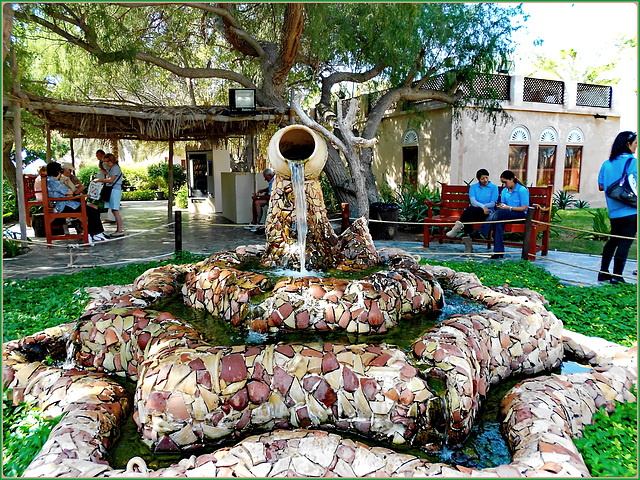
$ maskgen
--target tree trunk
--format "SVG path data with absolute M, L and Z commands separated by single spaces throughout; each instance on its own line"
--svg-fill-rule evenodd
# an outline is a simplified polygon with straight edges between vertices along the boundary
M 10 157 L 14 145 L 13 136 L 8 139 L 3 139 L 3 156 L 2 160 L 3 174 L 3 179 L 9 182 L 11 188 L 17 197 L 16 171 L 15 167 Z M 18 198 L 17 201 L 21 201 Z
M 358 216 L 357 201 L 354 189 L 354 184 L 338 151 L 327 141 L 328 153 L 327 161 L 325 164 L 324 171 L 331 185 L 339 203 L 349 203 L 351 212 L 353 216 Z

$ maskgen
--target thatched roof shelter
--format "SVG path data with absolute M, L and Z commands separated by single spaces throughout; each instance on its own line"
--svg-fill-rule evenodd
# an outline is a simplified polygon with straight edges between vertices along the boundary
M 21 90 L 17 104 L 43 120 L 49 129 L 57 131 L 64 136 L 75 138 L 118 139 L 131 139 L 149 141 L 177 141 L 208 140 L 215 144 L 226 137 L 250 134 L 254 134 L 271 123 L 285 124 L 289 122 L 289 113 L 277 112 L 275 108 L 258 107 L 255 113 L 230 114 L 228 107 L 224 106 L 144 106 L 120 105 L 92 102 L 80 102 L 42 97 Z

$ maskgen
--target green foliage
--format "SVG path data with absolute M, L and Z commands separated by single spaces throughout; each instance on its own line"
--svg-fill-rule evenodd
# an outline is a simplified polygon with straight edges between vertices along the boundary
M 147 172 L 149 181 L 157 185 L 158 189 L 166 188 L 168 186 L 169 172 L 169 167 L 168 163 L 162 162 L 158 162 L 147 167 Z M 180 165 L 173 164 L 173 185 L 174 191 L 179 189 L 182 185 L 186 184 L 186 168 Z
M 598 234 L 611 234 L 610 220 L 607 208 L 600 208 L 593 211 L 588 212 L 593 216 L 592 225 L 593 232 L 585 232 L 581 233 L 576 237 L 581 239 L 590 238 L 597 240 L 607 240 L 608 236 Z
M 144 165 L 135 164 L 131 165 L 122 165 L 123 176 L 126 178 L 130 186 L 137 190 L 153 190 L 156 188 L 157 182 L 150 178 L 147 168 Z
M 573 194 L 563 190 L 559 190 L 554 193 L 553 203 L 557 208 L 562 210 L 573 207 L 577 203 L 575 199 Z
M 122 191 L 122 201 L 144 201 L 155 200 L 156 198 L 155 190 L 136 190 L 132 191 Z
M 336 196 L 332 187 L 326 175 L 322 172 L 319 177 L 325 204 L 328 213 L 339 213 L 341 209 Z
M 2 183 L 3 191 L 2 205 L 3 221 L 14 220 L 18 220 L 18 207 L 16 202 L 16 198 L 15 194 L 11 188 L 9 182 L 3 179 Z
M 394 192 L 390 185 L 385 181 L 381 181 L 383 182 L 378 182 L 378 188 L 381 200 L 384 203 L 395 203 Z
M 97 165 L 86 166 L 82 167 L 77 170 L 77 177 L 84 185 L 88 186 L 92 178 L 98 177 L 97 176 L 99 169 Z
M 58 424 L 62 417 L 48 418 L 38 407 L 22 402 L 14 407 L 9 397 L 10 390 L 3 389 L 3 405 L 2 409 L 3 439 L 2 444 L 3 448 L 2 471 L 4 477 L 19 477 L 39 452 L 49 436 L 52 429 Z
M 188 189 L 187 185 L 183 185 L 175 194 L 175 205 L 179 208 L 184 209 L 188 209 Z
M 407 222 L 421 222 L 427 215 L 428 206 L 423 202 L 430 200 L 435 202 L 439 201 L 440 195 L 439 190 L 430 190 L 427 185 L 416 188 L 405 183 L 395 194 L 393 198 L 395 202 L 399 205 L 400 209 L 399 220 Z
M 586 426 L 582 437 L 574 440 L 592 476 L 597 477 L 632 477 L 637 478 L 637 463 L 638 459 L 637 452 L 638 440 L 637 417 L 637 402 L 617 403 L 614 412 L 609 416 L 603 406 L 594 416 L 594 424 Z
M 3 254 L 3 258 L 12 258 L 27 252 L 27 249 L 23 248 L 21 241 L 16 240 L 8 238 L 3 235 L 2 238 Z
M 588 201 L 584 200 L 577 200 L 575 205 L 577 209 L 586 209 L 590 207 L 590 205 Z
M 566 328 L 589 336 L 597 336 L 624 345 L 630 346 L 637 341 L 637 330 L 636 319 L 637 315 L 636 288 L 634 284 L 609 285 L 594 287 L 568 286 L 561 284 L 559 279 L 550 274 L 546 270 L 527 261 L 507 261 L 500 264 L 491 264 L 471 262 L 436 262 L 429 260 L 430 264 L 441 264 L 460 271 L 475 273 L 485 286 L 497 286 L 505 284 L 514 287 L 527 288 L 542 293 L 550 303 L 547 308 L 563 321 Z M 589 321 L 585 322 L 585 315 L 588 315 Z M 428 262 L 421 260 L 423 264 Z

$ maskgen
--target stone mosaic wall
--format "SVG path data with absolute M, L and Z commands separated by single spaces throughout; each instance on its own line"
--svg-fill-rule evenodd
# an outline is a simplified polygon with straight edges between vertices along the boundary
M 293 268 L 299 267 L 300 263 L 298 248 L 296 244 L 298 232 L 296 225 L 297 220 L 295 214 L 295 197 L 291 180 L 284 180 L 277 174 L 272 185 L 265 230 L 267 241 L 267 248 L 261 263 L 265 266 L 274 267 L 278 266 Z M 327 269 L 335 265 L 334 258 L 334 247 L 339 242 L 327 217 L 320 183 L 318 179 L 304 181 L 304 186 L 307 200 L 307 221 L 308 227 L 306 239 L 306 264 L 308 269 Z
M 127 393 L 103 374 L 44 366 L 39 360 L 61 350 L 73 327 L 66 325 L 3 345 L 3 379 L 12 391 L 14 400 L 35 399 L 51 415 L 69 411 L 24 476 L 226 476 L 251 474 L 266 477 L 287 475 L 376 476 L 491 476 L 496 477 L 589 475 L 571 439 L 580 433 L 600 405 L 612 410 L 615 401 L 633 401 L 630 389 L 637 380 L 637 350 L 568 332 L 544 307 L 544 299 L 535 292 L 507 288 L 487 289 L 474 276 L 428 265 L 424 270 L 459 292 L 484 303 L 490 310 L 470 315 L 453 317 L 415 343 L 413 351 L 430 373 L 444 375 L 449 386 L 446 398 L 450 406 L 458 399 L 460 415 L 448 421 L 450 430 L 464 432 L 472 423 L 475 410 L 491 384 L 516 372 L 533 373 L 551 367 L 563 358 L 562 345 L 572 357 L 586 362 L 595 369 L 584 373 L 542 377 L 521 382 L 503 400 L 504 432 L 514 456 L 511 464 L 480 471 L 464 467 L 437 464 L 379 447 L 368 447 L 325 432 L 303 430 L 313 426 L 348 430 L 392 442 L 421 441 L 420 433 L 437 420 L 439 399 L 430 393 L 420 373 L 402 351 L 385 346 L 350 346 L 329 344 L 209 347 L 187 323 L 148 308 L 157 299 L 169 296 L 179 288 L 179 278 L 202 269 L 204 264 L 150 270 L 130 287 L 95 289 L 92 309 L 83 315 L 73 336 L 81 346 L 76 358 L 92 368 L 140 379 L 134 402 L 134 417 L 149 439 L 162 449 L 198 445 L 205 437 L 205 424 L 214 435 L 233 435 L 263 428 L 298 427 L 292 431 L 278 431 L 247 439 L 238 446 L 183 460 L 169 468 L 150 471 L 141 459 L 132 459 L 128 470 L 112 470 L 105 461 L 106 451 L 117 434 L 117 426 L 130 408 Z M 416 264 L 409 255 L 383 250 L 381 256 L 407 268 Z M 494 361 L 484 356 L 486 351 L 497 357 Z M 236 250 L 241 257 L 248 249 Z
M 489 310 L 463 315 L 453 315 L 433 328 L 415 343 L 412 348 L 414 355 L 426 366 L 425 373 L 445 379 L 447 388 L 445 398 L 449 415 L 447 433 L 448 441 L 455 445 L 465 439 L 471 431 L 481 401 L 485 398 L 490 387 L 515 374 L 529 375 L 553 369 L 561 364 L 563 356 L 562 339 L 563 323 L 544 307 L 542 297 L 535 292 L 523 289 L 493 289 L 483 286 L 474 274 L 459 272 L 443 267 L 428 267 L 434 276 L 461 295 L 484 304 Z

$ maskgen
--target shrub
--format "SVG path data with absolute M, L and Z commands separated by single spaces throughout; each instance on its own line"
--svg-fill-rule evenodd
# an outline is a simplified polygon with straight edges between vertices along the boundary
M 3 258 L 12 258 L 24 253 L 29 249 L 23 248 L 21 241 L 16 240 L 8 238 L 3 235 L 2 239 L 3 253 Z
M 127 181 L 130 186 L 136 190 L 154 190 L 156 187 L 156 182 L 150 179 L 147 169 L 144 165 L 135 164 L 133 165 L 122 165 L 123 176 Z
M 169 166 L 168 163 L 158 162 L 147 167 L 147 173 L 150 181 L 160 189 L 168 187 Z M 174 164 L 173 169 L 173 185 L 174 191 L 180 189 L 186 182 L 186 170 L 184 166 Z
M 428 209 L 424 202 L 427 200 L 435 201 L 439 201 L 440 193 L 438 190 L 430 190 L 427 185 L 416 188 L 405 183 L 401 188 L 394 196 L 394 201 L 399 205 L 400 209 L 399 219 L 404 222 L 420 222 L 426 217 Z
M 179 208 L 184 209 L 188 208 L 188 189 L 187 185 L 183 185 L 175 194 L 175 206 Z
M 95 178 L 97 176 L 99 169 L 97 165 L 86 166 L 81 168 L 77 170 L 77 177 L 84 185 L 88 186 L 91 180 L 91 178 Z
M 386 181 L 382 181 L 379 185 L 379 192 L 382 203 L 395 203 L 394 192 L 390 185 Z
M 593 232 L 585 232 L 577 235 L 577 238 L 590 238 L 596 240 L 608 240 L 608 237 L 603 235 L 597 235 L 600 234 L 611 234 L 610 220 L 607 208 L 599 208 L 588 212 L 593 216 L 592 223 Z
M 12 190 L 9 182 L 4 179 L 2 183 L 3 191 L 2 205 L 3 213 L 3 221 L 12 220 L 18 220 L 18 208 L 14 191 Z
M 562 210 L 573 207 L 577 203 L 572 194 L 566 191 L 559 190 L 554 193 L 553 203 L 557 208 Z
M 579 209 L 586 209 L 590 207 L 590 205 L 588 201 L 582 200 L 577 200 L 575 206 Z
M 155 190 L 151 190 L 145 189 L 146 190 L 123 191 L 122 194 L 122 201 L 142 201 L 155 200 L 156 198 Z
M 328 213 L 337 213 L 341 211 L 341 209 L 334 191 L 326 175 L 322 172 L 319 178 L 326 208 Z

